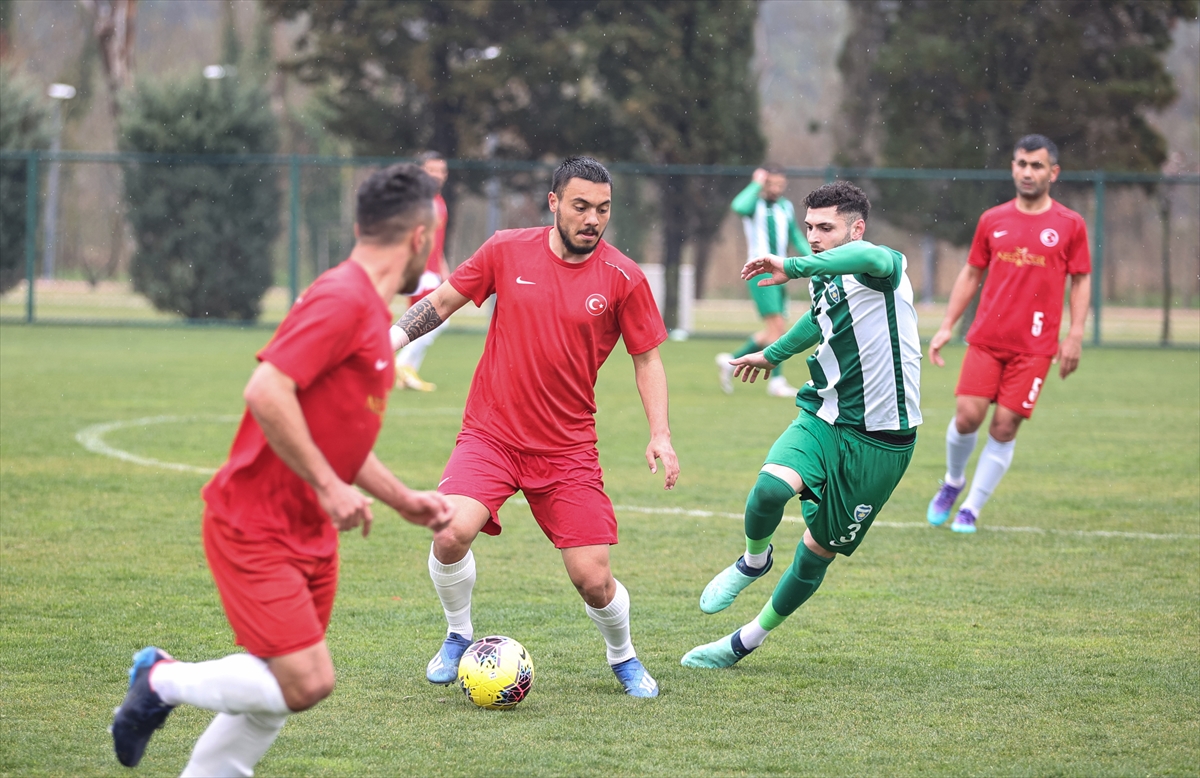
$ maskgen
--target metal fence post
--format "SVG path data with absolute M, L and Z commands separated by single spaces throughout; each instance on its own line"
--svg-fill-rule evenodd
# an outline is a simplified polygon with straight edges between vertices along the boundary
M 30 151 L 26 158 L 26 216 L 25 255 L 27 290 L 26 309 L 26 323 L 33 323 L 35 299 L 34 289 L 37 237 L 37 224 L 38 166 L 38 152 Z
M 299 160 L 297 154 L 291 154 L 289 160 L 289 201 L 290 207 L 289 230 L 289 308 L 293 305 L 298 295 L 299 224 L 300 216 L 300 171 Z
M 1101 312 L 1103 293 L 1103 262 L 1105 207 L 1105 180 L 1103 171 L 1097 171 L 1094 183 L 1095 213 L 1095 228 L 1093 241 L 1092 282 L 1092 304 L 1094 329 L 1093 334 L 1093 345 L 1099 345 L 1101 341 Z

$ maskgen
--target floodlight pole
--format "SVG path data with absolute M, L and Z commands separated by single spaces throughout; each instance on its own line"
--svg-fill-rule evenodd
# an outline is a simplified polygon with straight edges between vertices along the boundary
M 62 102 L 74 98 L 76 92 L 75 88 L 66 84 L 55 83 L 48 88 L 48 96 L 53 99 L 53 119 L 51 149 L 52 154 L 49 168 L 45 222 L 45 241 L 43 249 L 43 279 L 53 279 L 56 251 L 56 238 L 58 207 L 58 192 L 60 176 L 60 163 L 57 156 L 61 150 L 63 129 Z

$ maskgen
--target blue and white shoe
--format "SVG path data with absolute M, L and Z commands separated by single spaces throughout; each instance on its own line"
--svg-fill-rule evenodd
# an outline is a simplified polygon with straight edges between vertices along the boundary
M 642 698 L 652 698 L 657 697 L 659 692 L 657 682 L 650 675 L 638 658 L 634 657 L 616 665 L 611 666 L 614 673 L 623 685 L 626 693 L 630 696 Z
M 963 484 L 957 487 L 949 485 L 944 481 L 940 482 L 939 490 L 929 504 L 927 510 L 927 521 L 934 527 L 943 525 L 947 520 L 957 498 L 965 486 L 965 478 Z
M 432 657 L 427 666 L 426 678 L 431 683 L 441 685 L 449 685 L 457 680 L 459 663 L 465 651 L 471 644 L 470 640 L 457 633 L 449 632 L 438 652 Z
M 755 649 L 745 647 L 742 643 L 739 630 L 714 642 L 696 647 L 683 656 L 681 664 L 686 667 L 705 669 L 715 669 L 731 667 Z
M 740 556 L 735 563 L 716 575 L 705 588 L 700 597 L 700 607 L 703 613 L 712 614 L 722 611 L 732 604 L 740 592 L 753 582 L 767 573 L 773 565 L 773 545 L 769 545 L 767 563 L 761 568 L 751 568 L 746 565 L 744 556 Z
M 973 512 L 965 508 L 959 510 L 951 526 L 951 530 L 957 533 L 963 533 L 968 534 L 977 532 L 976 524 L 977 518 Z
M 134 767 L 140 763 L 147 745 L 154 732 L 163 725 L 174 706 L 166 705 L 149 684 L 150 671 L 157 662 L 173 659 L 169 655 L 155 647 L 146 647 L 135 653 L 133 664 L 129 671 L 129 687 L 123 702 L 116 710 L 110 730 L 117 759 L 123 766 Z

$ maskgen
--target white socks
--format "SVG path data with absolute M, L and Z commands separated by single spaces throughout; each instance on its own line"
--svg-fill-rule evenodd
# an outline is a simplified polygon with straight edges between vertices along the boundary
M 759 620 L 756 618 L 741 628 L 740 633 L 740 638 L 743 646 L 750 650 L 758 647 L 762 644 L 769 632 L 759 624 Z
M 977 517 L 1005 474 L 1012 461 L 1016 440 L 1002 443 L 997 441 L 989 435 L 976 467 L 970 490 L 961 508 L 969 510 Z
M 273 743 L 288 717 L 268 714 L 247 714 L 233 715 L 220 712 L 200 738 L 193 749 L 190 759 L 180 778 L 209 778 L 229 776 L 245 777 L 253 776 L 253 768 Z
M 949 486 L 960 487 L 965 483 L 965 471 L 968 460 L 974 449 L 977 441 L 977 432 L 962 434 L 958 432 L 955 419 L 952 416 L 946 434 L 947 470 L 944 479 Z
M 469 550 L 464 558 L 458 562 L 449 565 L 443 564 L 435 558 L 431 544 L 428 566 L 430 576 L 442 605 L 448 625 L 448 631 L 457 633 L 469 641 L 473 639 L 473 627 L 471 619 L 471 597 L 476 578 L 476 568 L 473 552 Z
M 231 714 L 251 713 L 284 716 L 290 713 L 278 683 L 265 661 L 249 654 L 234 654 L 218 660 L 196 663 L 174 662 L 160 662 L 152 669 L 149 684 L 165 703 L 172 706 L 184 703 L 208 710 Z
M 252 776 L 254 766 L 274 741 L 290 713 L 278 683 L 265 661 L 248 654 L 234 654 L 218 660 L 197 663 L 161 662 L 151 670 L 150 685 L 167 705 L 188 704 L 219 713 L 197 742 L 183 776 Z
M 609 665 L 616 665 L 635 657 L 636 653 L 632 645 L 630 635 L 630 599 L 627 590 L 620 582 L 616 581 L 616 590 L 613 598 L 607 606 L 597 609 L 585 604 L 586 613 L 596 625 L 606 644 L 606 654 Z
M 429 348 L 439 335 L 441 331 L 440 327 L 427 333 L 400 349 L 397 355 L 397 365 L 404 365 L 410 367 L 418 373 Z

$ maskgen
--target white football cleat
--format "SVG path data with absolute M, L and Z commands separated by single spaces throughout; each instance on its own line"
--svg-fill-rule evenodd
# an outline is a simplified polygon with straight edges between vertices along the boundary
M 767 395 L 773 397 L 781 397 L 794 398 L 799 390 L 788 383 L 785 377 L 781 376 L 776 376 L 768 380 L 767 385 Z
M 734 367 L 729 363 L 733 358 L 732 354 L 727 352 L 723 352 L 716 355 L 715 359 L 719 372 L 718 378 L 721 389 L 726 394 L 733 394 L 733 377 Z

